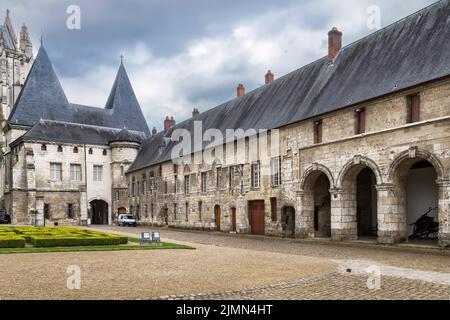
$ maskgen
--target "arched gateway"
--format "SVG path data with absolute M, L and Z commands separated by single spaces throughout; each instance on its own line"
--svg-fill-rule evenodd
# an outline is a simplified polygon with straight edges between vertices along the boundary
M 108 218 L 108 203 L 103 200 L 94 200 L 90 202 L 91 212 L 92 216 L 91 221 L 92 224 L 102 225 L 106 225 L 109 223 Z

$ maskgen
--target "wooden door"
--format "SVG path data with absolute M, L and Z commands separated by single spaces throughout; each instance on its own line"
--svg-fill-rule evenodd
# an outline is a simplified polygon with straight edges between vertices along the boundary
M 231 231 L 236 232 L 236 208 L 232 208 L 232 214 L 231 212 L 232 217 L 231 226 Z
M 214 210 L 215 212 L 215 219 L 217 230 L 218 231 L 222 230 L 221 229 L 221 211 L 220 206 L 216 206 Z
M 254 201 L 250 203 L 251 216 L 250 214 L 251 233 L 255 235 L 265 235 L 265 218 L 264 201 Z

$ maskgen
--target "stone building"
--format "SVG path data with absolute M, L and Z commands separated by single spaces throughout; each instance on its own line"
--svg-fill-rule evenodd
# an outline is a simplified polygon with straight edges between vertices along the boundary
M 26 25 L 21 26 L 20 39 L 18 40 L 11 21 L 8 9 L 6 17 L 3 25 L 0 25 L 0 106 L 0 120 L 1 130 L 5 126 L 5 121 L 8 117 L 15 102 L 21 91 L 33 61 L 33 51 L 32 44 Z M 0 134 L 0 141 L 2 149 L 4 148 L 4 135 L 2 131 Z
M 192 118 L 176 125 L 168 119 L 166 129 L 143 142 L 142 149 L 127 173 L 129 192 L 129 210 L 137 216 L 141 223 L 182 228 L 305 238 L 330 237 L 335 240 L 349 240 L 367 237 L 377 237 L 380 243 L 396 243 L 405 241 L 412 231 L 410 224 L 427 211 L 439 224 L 439 239 L 442 246 L 450 245 L 450 41 L 450 4 L 448 0 L 439 2 L 347 46 L 342 47 L 342 33 L 334 27 L 329 33 L 329 52 L 327 56 L 275 80 L 272 71 L 266 75 L 266 85 L 246 94 L 243 84 L 238 86 L 236 98 L 203 113 L 195 109 Z M 234 137 L 223 144 L 213 145 L 206 139 L 186 154 L 173 153 L 179 144 L 172 136 L 184 129 L 193 135 L 199 122 L 203 135 L 211 128 L 225 136 L 227 129 L 257 130 L 257 137 L 268 136 L 263 142 L 250 133 Z M 270 145 L 278 141 L 279 148 L 265 156 L 251 156 L 251 150 L 257 145 L 260 149 L 268 140 Z M 243 153 L 233 153 L 239 143 L 243 145 Z
M 89 218 L 95 224 L 110 224 L 118 213 L 125 212 L 128 205 L 127 189 L 125 173 L 135 158 L 143 140 L 150 136 L 150 132 L 122 62 L 104 109 L 74 104 L 68 101 L 44 47 L 41 46 L 17 100 L 8 117 L 3 131 L 5 138 L 5 153 L 1 163 L 1 201 L 3 209 L 12 216 L 12 223 L 25 224 L 35 223 L 40 224 L 86 224 Z

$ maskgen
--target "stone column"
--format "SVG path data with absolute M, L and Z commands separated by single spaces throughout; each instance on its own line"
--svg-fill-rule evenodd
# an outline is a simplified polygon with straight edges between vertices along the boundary
M 450 247 L 450 180 L 441 180 L 437 182 L 439 193 L 438 208 L 439 208 L 438 212 L 439 220 L 439 245 L 442 247 Z
M 355 195 L 350 192 L 346 192 L 342 189 L 330 189 L 331 201 L 331 230 L 332 240 L 338 241 L 351 240 L 357 240 L 358 237 L 357 232 L 357 225 L 356 202 Z
M 36 221 L 37 219 L 36 225 L 39 226 L 43 226 L 44 224 L 45 219 L 44 210 L 44 197 L 37 196 L 35 202 L 35 209 L 38 213 L 36 215 Z
M 378 242 L 382 244 L 392 244 L 399 243 L 406 240 L 407 238 L 406 213 L 404 204 L 400 203 L 398 188 L 393 184 L 376 185 L 377 195 L 377 206 L 378 214 L 377 212 L 378 226 Z
M 80 220 L 80 225 L 84 226 L 87 225 L 88 214 L 87 201 L 87 196 L 86 187 L 84 186 L 80 186 L 80 202 L 79 206 L 80 210 L 80 215 L 79 222 Z
M 314 221 L 314 196 L 312 192 L 302 191 L 297 191 L 297 200 L 296 215 L 295 219 L 296 223 L 296 230 L 295 234 L 296 238 L 302 239 L 307 238 L 315 238 Z

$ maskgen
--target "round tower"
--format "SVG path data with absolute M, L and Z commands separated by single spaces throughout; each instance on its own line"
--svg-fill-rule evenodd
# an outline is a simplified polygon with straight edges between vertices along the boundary
M 128 188 L 125 174 L 135 159 L 140 149 L 141 145 L 142 139 L 139 135 L 131 133 L 130 131 L 124 128 L 111 139 L 109 143 L 111 150 L 111 162 L 112 184 L 112 220 L 117 219 L 118 214 L 126 213 L 128 210 Z

